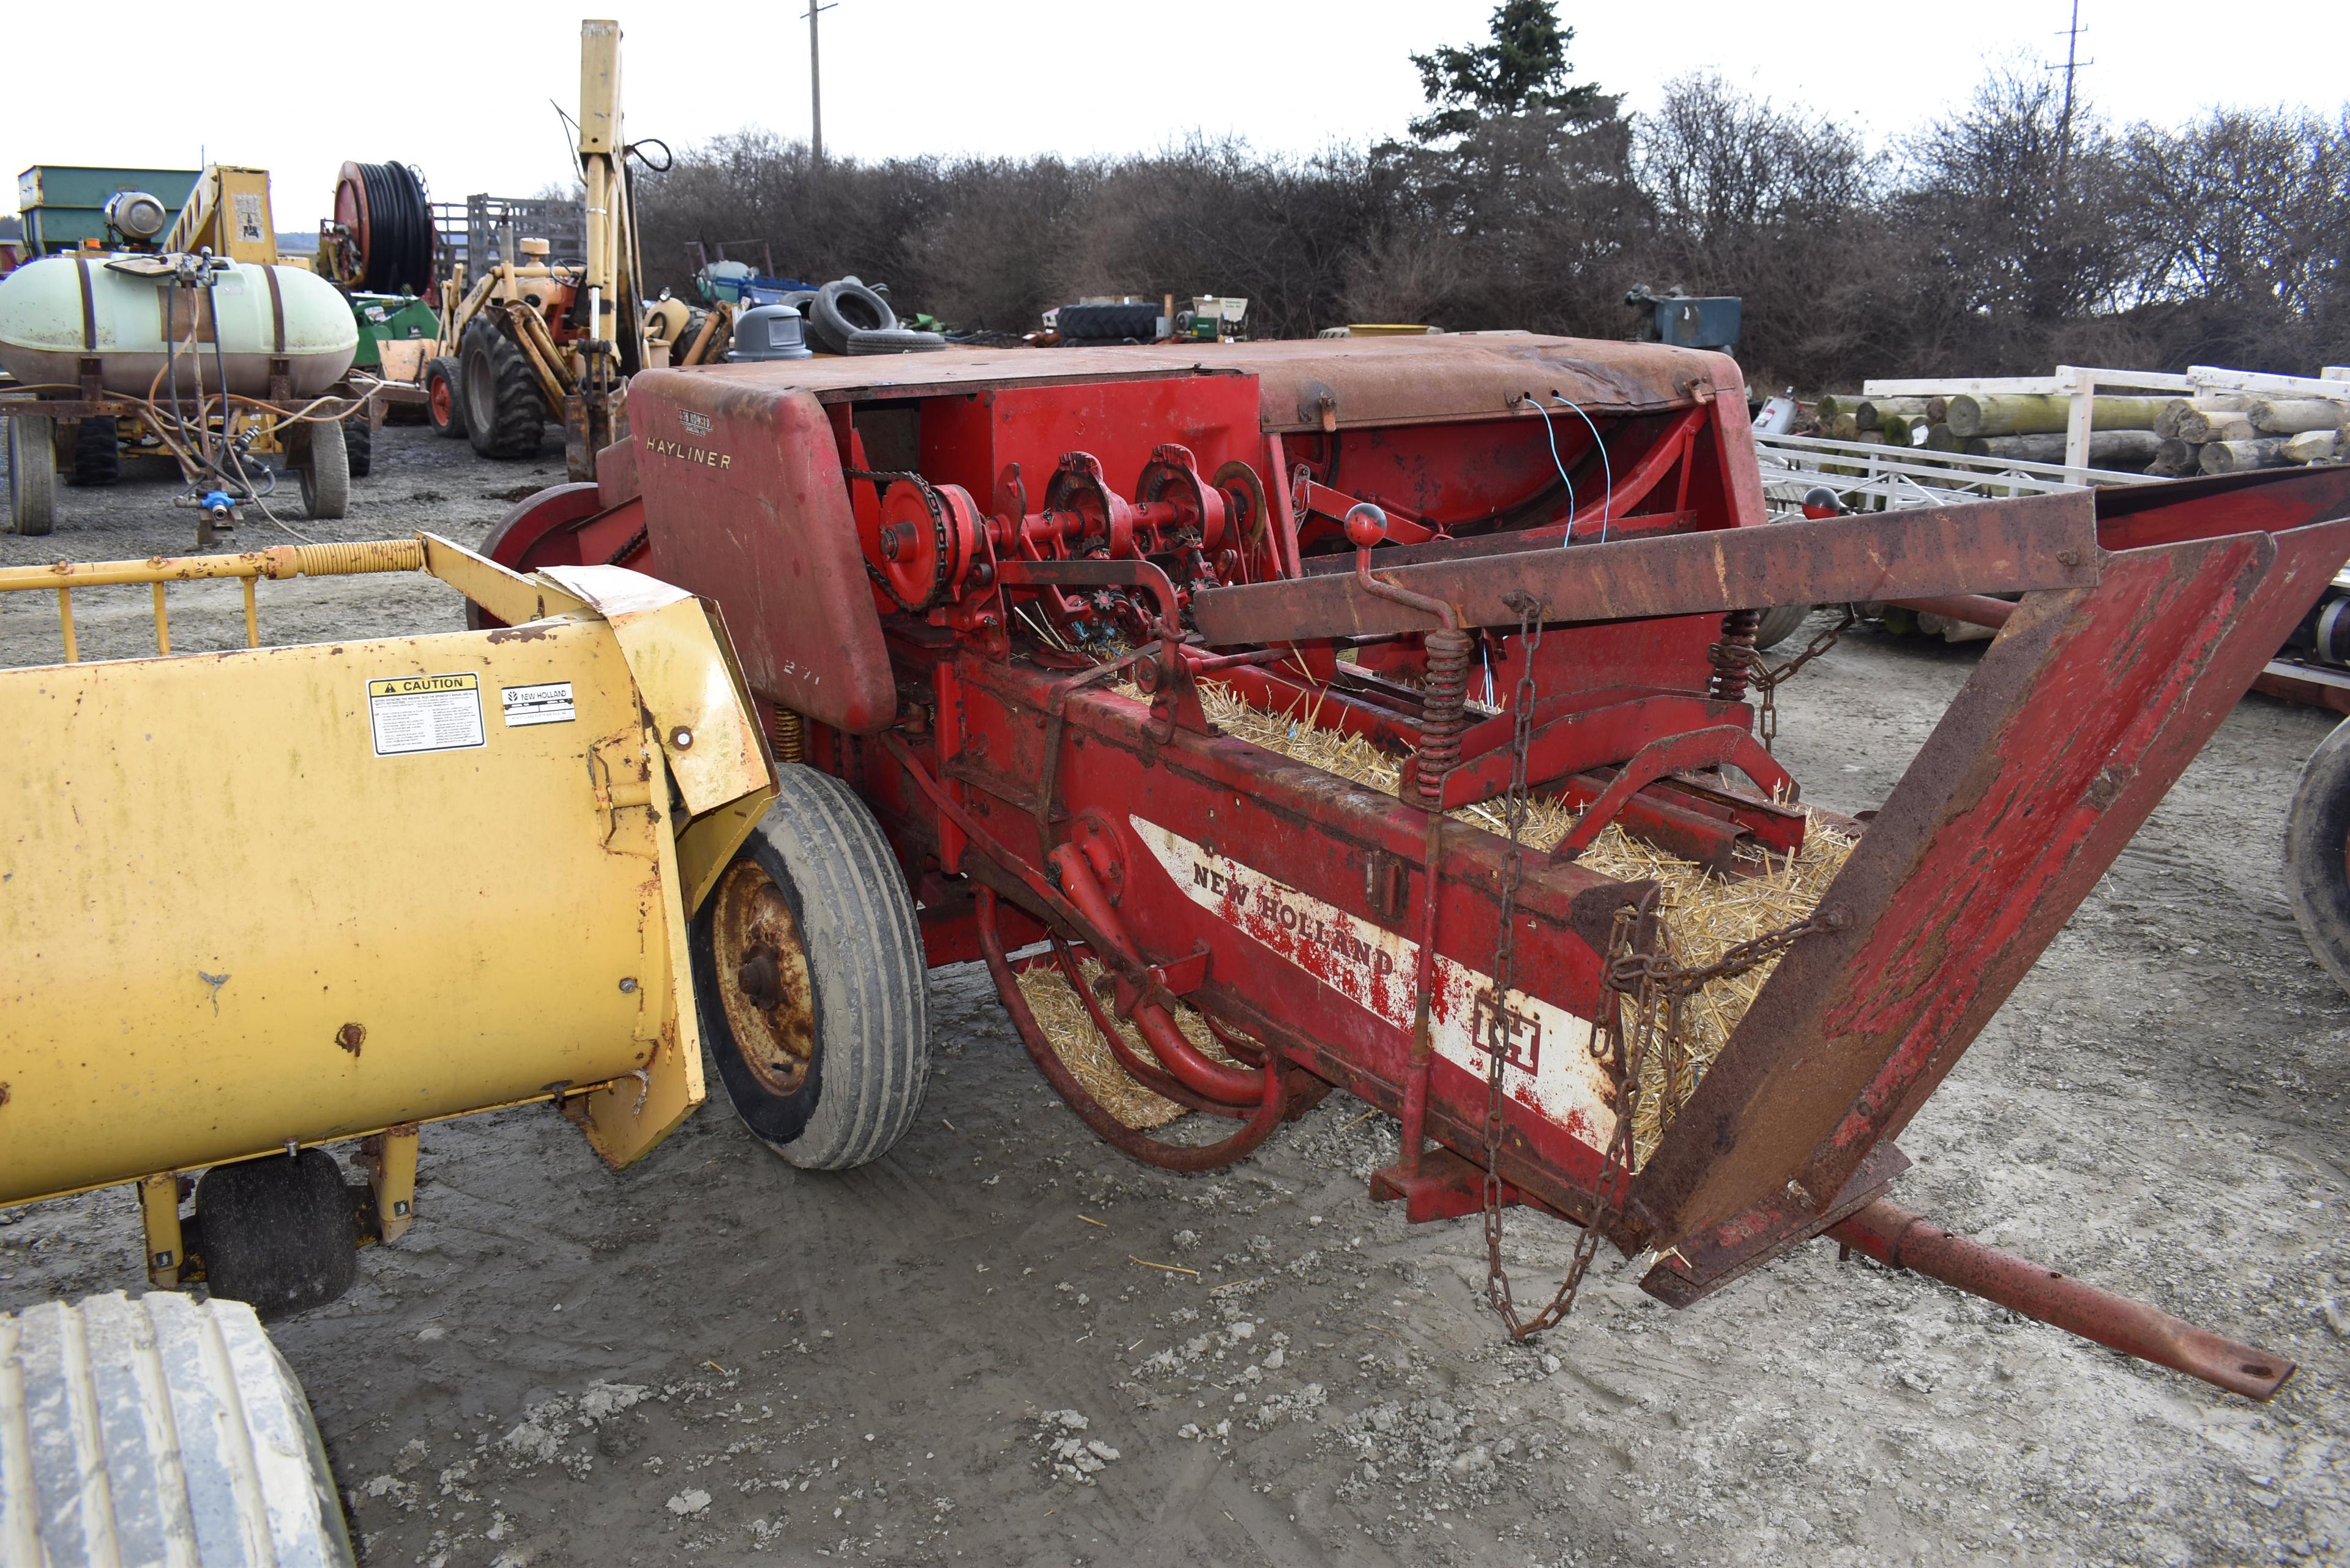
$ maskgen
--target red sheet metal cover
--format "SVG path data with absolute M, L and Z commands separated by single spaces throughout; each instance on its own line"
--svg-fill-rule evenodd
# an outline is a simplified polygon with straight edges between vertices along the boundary
M 664 578 L 719 603 L 753 691 L 829 726 L 857 733 L 877 732 L 896 718 L 896 692 L 827 413 L 811 392 L 689 372 L 653 370 L 636 377 L 629 389 L 629 418 L 653 556 Z

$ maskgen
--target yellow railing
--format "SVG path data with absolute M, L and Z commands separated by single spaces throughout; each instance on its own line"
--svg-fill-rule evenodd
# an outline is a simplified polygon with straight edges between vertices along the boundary
M 157 653 L 171 653 L 165 592 L 167 583 L 205 580 L 242 580 L 247 648 L 260 647 L 255 585 L 258 579 L 423 570 L 427 562 L 421 539 L 407 539 L 280 546 L 239 554 L 94 563 L 60 562 L 51 566 L 0 568 L 0 592 L 47 589 L 57 593 L 66 663 L 79 661 L 71 596 L 76 587 L 151 584 Z

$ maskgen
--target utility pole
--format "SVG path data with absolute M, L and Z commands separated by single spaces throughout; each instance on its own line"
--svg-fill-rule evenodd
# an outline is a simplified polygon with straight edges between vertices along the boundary
M 2064 92 L 2059 124 L 2055 187 L 2058 197 L 2061 201 L 2066 191 L 2074 105 L 2075 73 L 2078 67 L 2077 47 L 2080 31 L 2079 16 L 2079 0 L 2072 0 L 2068 40 L 2067 58 L 2064 68 Z
M 811 72 L 811 145 L 812 162 L 821 164 L 824 156 L 821 123 L 820 57 L 818 22 L 820 13 L 837 7 L 834 4 L 818 5 L 810 0 L 811 9 L 806 15 L 809 26 Z

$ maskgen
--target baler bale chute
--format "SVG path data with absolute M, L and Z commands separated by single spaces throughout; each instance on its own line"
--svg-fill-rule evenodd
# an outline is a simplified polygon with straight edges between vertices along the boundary
M 896 856 L 827 895 L 916 900 L 900 966 L 984 958 L 1036 1065 L 1088 1126 L 1131 1156 L 1179 1171 L 1235 1161 L 1335 1086 L 1401 1120 L 1401 1158 L 1371 1182 L 1415 1220 L 1483 1214 L 1494 1304 L 1519 1335 L 1555 1324 L 1601 1240 L 1646 1261 L 1643 1289 L 1683 1307 L 1819 1234 L 2257 1398 L 2274 1393 L 2292 1364 L 1927 1226 L 1884 1198 L 1908 1162 L 1894 1143 L 2350 552 L 2350 521 L 2277 520 L 2229 501 L 2104 531 L 2086 494 L 1767 526 L 1737 367 L 1718 354 L 1509 334 L 743 366 L 637 378 L 628 441 L 600 454 L 597 479 L 522 503 L 485 548 L 513 567 L 625 561 L 722 604 L 786 768 L 846 780 Z M 1995 594 L 2022 599 L 1899 786 L 1866 824 L 1810 809 L 1769 747 L 1775 670 L 1752 648 L 1763 607 Z M 838 940 L 807 920 L 750 942 L 703 921 L 695 950 L 731 1027 L 710 1032 L 738 1106 L 764 1118 L 921 1044 L 850 1030 Z M 1709 869 L 1723 897 L 1829 834 L 1852 846 L 1807 912 L 1702 961 L 1679 952 L 1655 881 L 1596 869 L 1607 833 Z M 1073 979 L 1123 1072 L 1203 1116 L 1151 1137 L 1106 1109 L 1032 1014 L 1011 952 L 1042 940 Z M 1513 1297 L 1499 1239 L 1508 1205 L 1536 1206 L 1586 1228 L 1567 1283 L 1537 1313 Z M 1385 755 L 1384 789 L 1218 730 L 1202 702 L 1240 703 Z M 820 906 L 791 860 L 835 828 L 770 815 L 735 871 L 804 915 Z M 1731 976 L 1749 986 L 1710 1062 L 1690 1051 L 1690 1011 Z M 1573 817 L 1555 845 L 1528 842 L 1533 810 Z M 799 1061 L 799 1087 L 743 1065 Z

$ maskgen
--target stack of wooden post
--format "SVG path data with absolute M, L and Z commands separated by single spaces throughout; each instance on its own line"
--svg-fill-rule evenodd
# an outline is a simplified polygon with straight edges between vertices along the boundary
M 2093 469 L 2168 477 L 2350 460 L 2350 383 L 2345 383 L 2345 398 L 2267 398 L 2239 392 L 2209 392 L 2190 399 L 2161 395 L 2099 395 L 2095 398 L 2087 462 Z M 2064 463 L 2070 399 L 2061 394 L 1995 393 L 1868 398 L 1854 394 L 1824 394 L 1815 404 L 1818 433 L 1830 439 L 2055 464 Z

